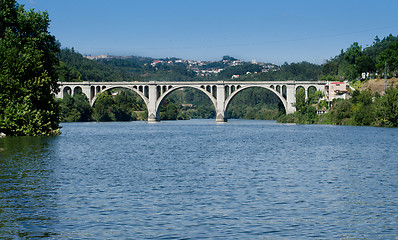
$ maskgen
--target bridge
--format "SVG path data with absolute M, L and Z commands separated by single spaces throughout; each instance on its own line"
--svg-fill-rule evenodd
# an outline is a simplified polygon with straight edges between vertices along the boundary
M 147 106 L 149 122 L 156 122 L 160 120 L 160 108 L 163 101 L 169 94 L 178 89 L 189 88 L 195 88 L 207 95 L 212 102 L 215 108 L 217 122 L 227 122 L 226 115 L 228 106 L 232 99 L 240 92 L 248 88 L 257 87 L 268 89 L 276 95 L 283 104 L 287 114 L 295 112 L 296 92 L 297 88 L 304 88 L 307 98 L 310 87 L 316 89 L 314 90 L 325 92 L 325 87 L 326 81 L 271 81 L 263 82 L 259 81 L 251 82 L 223 81 L 193 82 L 159 82 L 155 81 L 145 82 L 85 82 L 58 82 L 60 90 L 56 97 L 61 99 L 67 94 L 72 95 L 81 92 L 87 96 L 91 106 L 93 106 L 97 97 L 101 92 L 110 90 L 116 88 L 126 88 L 131 90 L 138 94 L 143 100 Z

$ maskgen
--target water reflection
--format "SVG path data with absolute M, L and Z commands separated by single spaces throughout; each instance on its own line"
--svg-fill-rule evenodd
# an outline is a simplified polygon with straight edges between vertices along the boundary
M 52 226 L 56 221 L 57 217 L 54 210 L 56 208 L 55 203 L 56 192 L 54 188 L 56 180 L 54 176 L 53 163 L 51 156 L 50 142 L 55 138 L 23 137 L 8 137 L 0 140 L 0 228 L 2 233 L 1 237 L 8 238 L 13 238 L 17 237 L 24 238 L 48 237 L 56 234 L 53 230 Z

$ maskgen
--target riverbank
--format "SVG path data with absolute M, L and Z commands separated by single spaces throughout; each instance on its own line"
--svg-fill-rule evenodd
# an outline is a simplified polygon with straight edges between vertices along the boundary
M 361 126 L 392 127 L 398 127 L 398 110 L 396 107 L 398 104 L 398 81 L 395 79 L 390 79 L 390 85 L 385 92 L 384 89 L 384 82 L 382 86 L 379 80 L 375 79 L 364 82 L 356 89 L 364 89 L 362 90 L 352 92 L 349 99 L 335 99 L 328 108 L 326 113 L 322 114 L 317 114 L 318 104 L 312 104 L 307 102 L 302 106 L 293 114 L 284 115 L 277 119 L 278 123 L 320 124 L 346 125 Z

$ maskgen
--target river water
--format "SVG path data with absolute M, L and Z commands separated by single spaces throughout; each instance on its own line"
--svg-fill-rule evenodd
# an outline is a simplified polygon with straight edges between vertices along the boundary
M 398 129 L 318 125 L 284 125 L 269 121 L 232 120 L 224 124 L 218 124 L 213 120 L 166 121 L 152 124 L 144 122 L 108 123 L 64 123 L 61 136 L 54 137 L 8 137 L 0 140 L 0 239 L 36 239 L 40 238 L 57 239 L 398 239 Z

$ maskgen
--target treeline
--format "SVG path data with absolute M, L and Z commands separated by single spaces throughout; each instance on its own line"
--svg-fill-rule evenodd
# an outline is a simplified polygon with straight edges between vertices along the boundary
M 133 56 L 126 58 L 116 58 L 92 60 L 86 58 L 72 48 L 73 49 L 63 48 L 58 55 L 60 61 L 60 65 L 58 68 L 59 81 L 66 81 L 73 82 L 78 81 L 111 82 L 134 81 L 192 81 L 198 78 L 193 71 L 189 70 L 182 64 L 168 65 L 169 64 L 159 63 L 152 67 L 153 58 L 137 57 Z
M 263 74 L 261 65 L 246 62 L 236 66 L 229 66 L 225 61 L 233 61 L 237 59 L 225 55 L 222 60 L 205 64 L 197 68 L 200 70 L 221 68 L 224 70 L 219 73 L 205 76 L 198 75 L 182 63 L 167 64 L 167 60 L 177 60 L 175 59 L 162 59 L 163 61 L 152 66 L 154 59 L 145 57 L 139 57 L 133 56 L 125 58 L 114 58 L 94 60 L 87 59 L 73 49 L 64 48 L 58 55 L 61 63 L 58 69 L 59 81 L 92 81 L 96 82 L 103 81 L 111 82 L 122 81 L 200 81 L 205 80 L 209 81 L 224 80 L 231 80 L 232 75 L 240 75 L 239 81 L 271 81 L 300 80 L 313 81 L 318 80 L 322 73 L 322 66 L 306 62 L 289 64 L 285 63 L 276 71 L 270 71 Z M 253 74 L 245 74 L 249 72 Z
M 135 81 L 134 76 L 129 75 L 129 74 L 121 69 L 114 67 L 104 65 L 92 60 L 87 59 L 73 49 L 64 48 L 58 53 L 58 57 L 60 60 L 60 64 L 57 70 L 59 78 L 59 81 L 73 82 L 86 81 L 90 81 L 99 82 L 104 81 L 108 82 L 117 81 Z
M 342 50 L 339 55 L 329 60 L 324 64 L 322 66 L 322 75 L 321 79 L 329 80 L 342 79 L 351 81 L 361 79 L 362 77 L 362 73 L 369 73 L 369 77 L 366 74 L 366 78 L 371 77 L 379 77 L 384 74 L 385 67 L 387 67 L 389 76 L 396 76 L 398 68 L 398 36 L 394 36 L 390 34 L 389 36 L 384 38 L 381 40 L 376 36 L 372 45 L 368 47 L 364 48 L 355 42 L 345 51 Z
M 250 74 L 242 76 L 239 80 L 248 81 L 284 81 L 288 80 L 303 81 L 316 81 L 320 79 L 322 75 L 322 66 L 320 65 L 314 64 L 307 62 L 293 63 L 289 64 L 286 62 L 276 71 L 271 71 L 263 73 L 257 74 Z
M 335 99 L 330 106 L 324 101 L 316 101 L 323 95 L 317 94 L 305 101 L 305 93 L 301 88 L 296 95 L 296 107 L 297 111 L 293 114 L 284 115 L 277 119 L 277 122 L 284 123 L 315 124 L 326 124 L 343 125 L 366 126 L 389 127 L 398 127 L 398 88 L 391 87 L 386 90 L 385 94 L 381 96 L 377 93 L 373 94 L 368 90 L 360 91 L 356 90 L 351 94 L 351 98 L 346 100 L 340 99 Z M 317 109 L 329 109 L 325 114 L 317 114 Z

